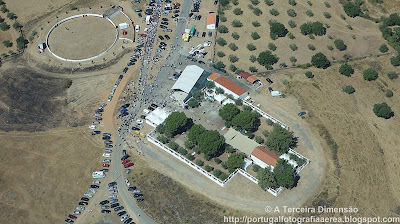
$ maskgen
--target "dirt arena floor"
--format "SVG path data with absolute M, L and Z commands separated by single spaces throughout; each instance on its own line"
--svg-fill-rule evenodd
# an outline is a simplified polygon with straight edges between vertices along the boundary
M 61 24 L 52 31 L 49 38 L 49 45 L 54 54 L 67 59 L 73 59 L 75 60 L 89 58 L 97 55 L 107 50 L 113 43 L 116 37 L 116 32 L 114 27 L 108 20 L 101 18 L 88 16 L 90 17 L 72 19 Z

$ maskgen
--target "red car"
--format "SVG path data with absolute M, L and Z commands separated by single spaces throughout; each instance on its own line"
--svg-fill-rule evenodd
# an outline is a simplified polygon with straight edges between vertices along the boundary
M 126 168 L 130 167 L 134 165 L 133 163 L 126 163 L 128 164 L 124 164 L 124 168 Z
M 146 34 L 140 34 L 141 37 L 146 37 L 148 35 Z
M 125 159 L 125 160 L 120 163 L 123 164 L 123 165 L 131 161 L 129 159 Z
M 99 121 L 103 119 L 101 117 L 97 117 L 96 116 L 95 120 Z
M 77 217 L 71 214 L 69 214 L 68 217 L 72 219 L 77 219 Z
M 103 162 L 102 167 L 109 167 L 110 165 L 106 163 L 104 163 Z

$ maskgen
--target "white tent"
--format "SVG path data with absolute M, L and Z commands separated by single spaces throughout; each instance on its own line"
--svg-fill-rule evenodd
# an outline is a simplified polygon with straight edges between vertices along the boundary
M 281 96 L 282 94 L 278 91 L 271 91 L 271 96 Z
M 146 123 L 154 127 L 155 127 L 164 122 L 165 119 L 169 116 L 170 112 L 168 112 L 165 110 L 158 107 L 156 109 L 146 116 Z
M 189 93 L 205 70 L 195 65 L 188 65 L 184 70 L 180 76 L 171 89 L 176 90 L 180 90 L 186 93 Z

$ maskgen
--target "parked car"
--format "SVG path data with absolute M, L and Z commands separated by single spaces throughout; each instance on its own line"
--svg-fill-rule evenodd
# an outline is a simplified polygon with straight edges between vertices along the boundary
M 107 144 L 112 144 L 114 142 L 110 140 L 105 140 L 104 143 Z
M 111 166 L 107 163 L 104 163 L 103 162 L 102 167 L 108 167 Z
M 101 133 L 101 131 L 92 131 L 92 135 L 96 135 Z
M 113 203 L 115 204 L 111 204 L 111 208 L 114 208 L 119 206 L 119 203 Z
M 108 140 L 112 138 L 109 136 L 103 136 L 102 139 L 104 140 Z
M 89 129 L 95 130 L 94 129 L 97 127 L 94 125 L 89 125 Z
M 117 216 L 121 216 L 127 213 L 125 212 L 127 211 L 122 211 L 118 213 L 117 212 Z
M 148 35 L 146 34 L 140 34 L 141 37 L 146 37 Z
M 109 201 L 108 200 L 104 200 L 100 202 L 100 205 L 104 205 L 109 203 Z
M 126 64 L 128 65 L 126 66 L 131 66 L 136 64 L 134 62 L 130 62 Z
M 128 191 L 132 191 L 136 189 L 136 187 L 134 186 L 131 187 L 130 188 L 129 186 Z
M 174 15 L 170 17 L 173 18 L 179 17 L 179 14 L 174 14 Z
M 110 187 L 117 185 L 117 182 L 111 182 L 107 185 Z
M 205 64 L 205 62 L 200 60 L 197 62 L 200 64 Z
M 174 10 L 173 13 L 177 13 L 176 14 L 180 12 L 180 10 Z
M 112 204 L 119 201 L 117 200 L 119 199 L 112 199 L 111 201 L 110 199 L 110 204 Z
M 126 178 L 125 177 L 125 182 L 127 186 L 130 186 L 130 181 Z
M 113 145 L 109 144 L 106 144 L 105 147 L 108 148 L 113 148 Z
M 112 134 L 110 133 L 103 133 L 103 136 L 107 136 L 111 137 Z
M 83 201 L 81 202 L 77 203 L 80 205 L 88 205 L 88 202 Z
M 120 220 L 121 222 L 129 218 L 131 216 L 128 214 L 125 215 L 120 218 Z
M 80 215 L 82 213 L 79 211 L 73 211 L 73 214 L 76 215 Z
M 91 188 L 95 188 L 98 189 L 100 187 L 97 185 L 93 185 L 92 183 Z
M 89 198 L 92 198 L 93 196 L 93 194 L 88 193 L 84 193 L 84 197 L 85 196 Z
M 132 127 L 132 130 L 140 130 L 140 129 L 136 127 Z
M 137 202 L 141 202 L 145 200 L 142 198 L 137 198 L 137 200 L 136 198 Z
M 164 25 L 169 25 L 169 23 L 165 21 L 164 21 L 160 23 Z
M 160 25 L 160 28 L 165 29 L 167 29 L 167 26 L 163 25 Z
M 73 223 L 74 221 L 74 220 L 67 218 L 64 220 L 69 223 Z
M 163 21 L 169 21 L 169 19 L 167 18 L 162 18 Z
M 108 172 L 110 170 L 108 169 L 101 169 L 100 171 L 104 172 Z
M 124 168 L 126 168 L 130 167 L 134 165 L 133 163 L 126 163 L 128 164 L 124 164 Z
M 69 214 L 68 217 L 72 219 L 77 219 L 77 217 L 71 214 Z
M 109 159 L 106 159 L 102 160 L 102 163 L 109 163 L 112 161 Z M 96 183 L 95 182 L 95 181 L 93 181 L 93 184 L 98 184 Z M 100 181 L 96 181 L 98 182 L 100 183 Z
M 77 212 L 78 211 L 82 211 L 85 210 L 85 207 L 83 206 L 80 206 L 76 207 Z
M 131 171 L 131 169 L 128 169 L 124 172 L 127 174 L 129 174 Z
M 154 108 L 150 106 L 147 108 L 152 111 L 154 111 Z
M 101 213 L 111 213 L 111 211 L 109 210 L 101 210 Z
M 122 157 L 121 156 L 121 161 L 122 161 L 128 158 L 129 156 L 130 155 L 126 155 Z
M 117 197 L 117 195 L 110 195 L 109 194 L 108 199 L 116 199 Z
M 153 103 L 151 105 L 152 107 L 157 108 L 159 106 Z
M 96 113 L 104 112 L 104 109 L 102 108 L 100 109 L 96 109 L 95 112 Z
M 209 38 L 210 37 L 212 37 L 212 32 L 210 30 L 208 33 Z
M 124 209 L 124 207 L 123 206 L 119 206 L 119 207 L 114 208 L 114 211 L 119 211 Z
M 273 91 L 272 87 L 268 87 L 269 92 L 272 92 Z
M 135 189 L 135 191 L 134 189 L 132 193 L 141 193 L 141 190 L 139 189 Z
M 266 78 L 266 82 L 267 80 L 271 85 L 273 82 L 270 78 Z
M 140 197 L 144 196 L 142 195 L 144 194 L 134 193 L 134 195 L 133 195 L 135 198 Z
M 142 16 L 142 13 L 138 13 L 139 18 L 143 17 Z
M 103 119 L 100 117 L 95 117 L 95 120 L 101 121 Z M 98 132 L 100 132 L 99 130 Z
M 98 117 L 103 115 L 100 113 L 96 113 L 92 115 L 94 116 L 92 117 Z
M 107 205 L 103 205 L 102 207 L 101 205 L 101 209 L 109 209 L 111 207 Z
M 299 111 L 298 116 L 302 116 L 306 114 L 306 112 L 302 111 L 304 112 L 300 112 Z
M 94 125 L 100 124 L 100 121 L 94 120 L 96 121 L 92 121 L 91 124 Z
M 172 29 L 167 28 L 165 31 L 168 32 L 172 32 Z
M 96 190 L 92 188 L 90 188 L 87 190 L 94 194 L 96 193 Z
M 84 201 L 89 201 L 89 198 L 83 197 L 81 197 L 81 200 Z
M 109 96 L 107 100 L 108 101 L 110 102 L 111 101 L 113 97 L 111 96 Z

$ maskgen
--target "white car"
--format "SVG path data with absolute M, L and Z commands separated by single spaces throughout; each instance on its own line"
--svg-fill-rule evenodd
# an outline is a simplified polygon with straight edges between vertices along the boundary
M 117 190 L 117 187 L 115 186 L 111 187 L 109 187 L 109 191 L 112 190 Z
M 110 158 L 111 156 L 111 154 L 107 153 L 103 153 L 103 157 Z
M 114 194 L 118 193 L 118 190 L 109 190 L 109 194 Z
M 107 100 L 108 101 L 110 102 L 112 100 L 112 96 L 109 96 Z
M 143 121 L 139 119 L 137 120 L 136 121 L 137 124 L 142 124 L 143 122 Z
M 135 193 L 141 193 L 141 190 L 140 189 L 136 189 L 132 191 L 133 195 Z
M 112 161 L 109 159 L 106 159 L 102 160 L 102 163 L 110 163 Z
M 116 89 L 117 88 L 113 88 L 110 93 L 112 95 L 115 93 Z
M 92 188 L 90 188 L 87 190 L 93 193 L 93 194 L 96 193 L 96 190 Z
M 129 174 L 131 171 L 131 169 L 128 169 L 124 172 L 127 174 Z
M 101 182 L 97 180 L 93 181 L 92 180 L 92 184 L 100 184 Z
M 127 214 L 123 216 L 122 216 L 120 220 L 122 222 L 129 218 L 130 216 L 131 215 Z
M 129 180 L 125 178 L 125 182 L 127 186 L 130 186 L 130 184 Z
M 95 120 L 97 121 L 92 121 L 91 124 L 93 125 L 100 124 L 100 121 Z
M 94 125 L 89 125 L 89 129 L 93 129 L 92 130 L 96 129 L 96 126 Z
M 76 215 L 80 215 L 82 213 L 79 211 L 74 211 L 73 214 Z
M 93 197 L 93 194 L 88 193 L 84 193 L 84 196 L 91 198 Z
M 79 206 L 75 208 L 77 209 L 75 210 L 80 211 L 85 210 L 85 207 L 83 206 Z
M 116 199 L 117 197 L 117 195 L 110 195 L 109 194 L 108 199 Z

